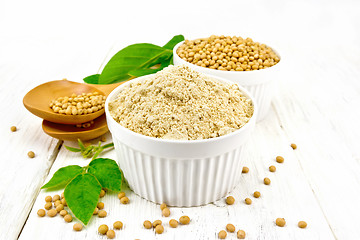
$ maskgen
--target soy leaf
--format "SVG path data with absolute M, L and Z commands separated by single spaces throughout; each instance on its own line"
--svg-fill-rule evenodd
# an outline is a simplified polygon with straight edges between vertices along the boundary
M 56 172 L 55 172 L 53 176 L 48 183 L 41 187 L 41 189 L 49 188 L 62 187 L 64 186 L 74 178 L 74 177 L 82 172 L 82 167 L 75 165 L 71 165 L 66 167 L 61 168 Z
M 113 56 L 104 68 L 100 76 L 99 81 L 100 84 L 107 84 L 129 79 L 131 77 L 128 73 L 132 70 L 144 67 L 148 63 L 162 55 L 172 51 L 152 44 L 144 43 L 130 45 L 121 50 Z
M 66 187 L 64 193 L 65 198 L 68 206 L 71 210 L 74 215 L 82 222 L 83 222 L 86 226 L 92 216 L 98 202 L 99 196 L 101 190 L 101 186 L 99 182 L 96 177 L 89 173 L 83 173 L 75 177 Z
M 119 191 L 121 190 L 122 176 L 121 170 L 114 160 L 102 158 L 98 158 L 91 161 L 87 166 L 83 167 L 72 165 L 59 169 L 48 183 L 41 188 L 48 188 L 66 186 L 64 193 L 68 206 L 75 216 L 86 225 L 89 221 L 97 204 L 101 189 L 106 188 L 110 190 Z M 103 146 L 101 148 L 111 147 L 114 143 L 110 143 Z
M 108 84 L 127 80 L 131 78 L 145 75 L 159 71 L 170 64 L 172 64 L 173 59 L 172 48 L 178 43 L 184 40 L 184 36 L 180 35 L 176 35 L 166 44 L 162 47 L 152 44 L 146 43 L 142 43 L 130 45 L 124 48 L 115 54 L 105 66 L 101 74 L 97 74 L 86 77 L 84 81 L 88 83 L 99 84 Z M 151 68 L 156 65 L 161 65 L 157 68 Z
M 93 74 L 95 75 L 91 75 L 87 77 L 86 77 L 82 80 L 84 80 L 84 82 L 91 84 L 98 84 L 99 80 L 100 74 Z
M 183 35 L 177 35 L 173 37 L 168 43 L 163 46 L 165 48 L 172 50 L 175 46 L 177 44 L 180 42 L 185 40 Z
M 120 191 L 121 189 L 122 175 L 121 173 L 118 165 L 114 160 L 105 158 L 98 158 L 93 160 L 92 160 L 89 165 L 88 172 L 94 175 L 100 183 L 103 188 L 106 188 L 110 190 L 116 191 Z

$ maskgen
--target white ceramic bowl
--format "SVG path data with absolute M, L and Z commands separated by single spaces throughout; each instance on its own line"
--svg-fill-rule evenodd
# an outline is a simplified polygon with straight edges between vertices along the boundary
M 105 110 L 108 126 L 112 135 L 119 164 L 130 187 L 135 193 L 146 199 L 159 204 L 164 202 L 171 206 L 197 206 L 206 204 L 222 198 L 234 188 L 238 182 L 241 175 L 242 163 L 241 158 L 242 146 L 248 139 L 255 125 L 257 114 L 257 106 L 254 102 L 254 114 L 247 124 L 238 130 L 220 137 L 202 140 L 169 140 L 154 138 L 136 133 L 122 126 L 111 117 L 108 105 L 110 101 L 114 100 L 123 89 L 133 82 L 142 81 L 150 75 L 134 79 L 121 85 L 111 92 L 105 103 Z M 241 91 L 251 99 L 251 95 L 243 88 L 239 87 Z M 223 82 L 230 82 L 216 77 L 212 77 Z
M 184 64 L 188 66 L 197 71 L 210 75 L 215 76 L 229 80 L 242 86 L 248 90 L 251 93 L 258 105 L 258 116 L 257 121 L 263 120 L 269 111 L 278 76 L 279 66 L 281 62 L 281 57 L 278 52 L 272 49 L 277 55 L 280 59 L 280 61 L 275 65 L 266 69 L 257 70 L 253 71 L 225 71 L 212 69 L 195 65 L 184 60 L 179 57 L 176 52 L 180 45 L 184 44 L 184 40 L 175 46 L 173 50 L 173 59 L 174 65 L 180 65 Z

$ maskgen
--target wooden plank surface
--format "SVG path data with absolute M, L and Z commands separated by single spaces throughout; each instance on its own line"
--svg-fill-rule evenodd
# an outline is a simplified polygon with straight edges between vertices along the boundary
M 93 239 L 95 235 L 101 238 L 97 231 L 98 226 L 102 224 L 112 225 L 117 220 L 124 222 L 124 229 L 117 232 L 117 239 L 181 239 L 185 238 L 196 239 L 213 239 L 220 230 L 224 229 L 227 223 L 231 223 L 247 232 L 249 239 L 306 239 L 312 237 L 319 239 L 330 239 L 334 238 L 321 210 L 306 180 L 293 151 L 289 145 L 289 139 L 284 135 L 274 114 L 272 114 L 273 124 L 265 123 L 258 126 L 246 149 L 244 156 L 244 164 L 250 167 L 250 172 L 242 176 L 240 184 L 230 195 L 235 196 L 236 202 L 233 206 L 226 205 L 223 199 L 211 204 L 202 207 L 190 208 L 171 208 L 171 214 L 169 218 L 162 217 L 159 206 L 145 200 L 128 190 L 126 192 L 130 199 L 130 205 L 121 205 L 115 193 L 109 194 L 100 200 L 105 203 L 105 209 L 108 213 L 107 217 L 103 219 L 94 216 L 84 232 L 76 233 L 72 231 L 72 225 L 63 221 L 62 217 L 58 216 L 54 219 L 37 217 L 36 213 L 39 208 L 43 208 L 44 200 L 47 195 L 61 194 L 61 191 L 53 192 L 41 191 L 37 200 L 21 235 L 19 239 L 46 239 L 50 231 L 61 239 Z M 90 161 L 83 159 L 76 154 L 61 148 L 57 159 L 50 172 L 49 177 L 59 168 L 71 164 L 86 165 Z M 161 235 L 156 235 L 153 230 L 143 229 L 142 224 L 145 219 L 153 221 L 157 219 L 164 221 L 165 232 Z M 167 222 L 172 218 L 177 219 L 184 214 L 192 219 L 190 226 L 181 226 L 177 229 L 170 229 Z M 287 228 L 276 227 L 274 222 L 277 217 L 284 217 L 287 221 Z M 273 157 L 280 153 L 286 158 L 285 164 L 276 164 Z M 308 229 L 298 229 L 297 222 L 301 220 L 306 220 L 309 225 Z M 269 187 L 263 184 L 262 179 L 266 176 L 272 179 L 272 183 Z M 258 189 L 263 195 L 258 199 L 254 199 L 251 194 Z M 276 173 L 270 173 L 267 168 L 272 164 L 276 165 L 278 169 Z M 246 197 L 253 199 L 253 204 L 249 206 L 243 202 Z M 103 157 L 115 158 L 115 151 L 110 151 Z M 259 145 L 264 146 L 261 151 L 256 151 Z M 262 136 L 272 136 L 272 142 L 267 138 Z
M 360 212 L 359 202 L 360 198 L 360 153 L 359 144 L 360 128 L 357 123 L 360 116 L 360 36 L 358 30 L 360 26 L 358 11 L 360 3 L 356 1 L 317 1 L 276 1 L 270 2 L 261 0 L 249 2 L 232 1 L 226 7 L 214 1 L 187 1 L 173 5 L 160 0 L 155 8 L 151 2 L 120 2 L 111 1 L 101 4 L 89 2 L 73 2 L 70 10 L 65 2 L 60 7 L 38 1 L 30 3 L 23 2 L 21 10 L 16 2 L 0 3 L 0 97 L 2 101 L 1 157 L 0 194 L 0 239 L 47 239 L 51 236 L 56 239 L 106 239 L 97 233 L 97 227 L 103 223 L 110 225 L 116 220 L 124 222 L 124 229 L 116 232 L 118 239 L 216 239 L 218 231 L 224 229 L 227 222 L 247 231 L 247 239 L 360 239 L 360 231 L 356 223 Z M 58 216 L 54 219 L 37 217 L 36 211 L 44 206 L 44 196 L 56 193 L 40 191 L 41 185 L 48 180 L 58 168 L 71 164 L 85 165 L 89 162 L 63 148 L 62 142 L 47 136 L 41 130 L 41 120 L 27 112 L 22 105 L 22 97 L 33 87 L 46 81 L 64 78 L 80 82 L 83 77 L 98 72 L 109 58 L 121 48 L 134 42 L 152 42 L 160 45 L 165 43 L 171 36 L 182 32 L 188 38 L 207 36 L 215 33 L 246 36 L 276 46 L 282 57 L 282 68 L 279 74 L 279 87 L 268 117 L 258 124 L 246 147 L 243 160 L 251 172 L 242 175 L 240 184 L 230 193 L 237 199 L 235 206 L 226 206 L 222 200 L 205 206 L 193 208 L 171 208 L 170 218 L 162 218 L 159 206 L 143 199 L 126 189 L 131 202 L 127 205 L 120 205 L 115 193 L 106 195 L 102 200 L 109 215 L 103 219 L 95 217 L 82 232 L 77 233 Z M 142 221 L 160 219 L 165 223 L 165 233 L 157 236 L 153 230 L 143 229 Z M 167 222 L 171 218 L 178 218 L 182 215 L 188 215 L 192 220 L 189 226 L 181 226 L 177 229 L 169 229 Z M 278 217 L 284 217 L 288 224 L 283 228 L 275 227 L 274 220 Z M 299 229 L 296 224 L 300 219 L 308 222 L 308 229 Z M 278 164 L 273 160 L 278 154 L 285 157 L 284 164 Z M 266 176 L 273 180 L 270 186 L 262 185 L 262 179 Z M 149 27 L 148 23 L 162 22 L 162 28 Z M 26 155 L 30 149 L 36 153 L 35 159 L 29 159 Z M 257 189 L 263 196 L 255 200 L 251 195 Z M 243 199 L 250 196 L 253 202 L 250 206 L 244 204 Z M 274 164 L 278 172 L 269 173 L 268 166 Z M 9 129 L 12 124 L 20 129 L 13 134 Z M 294 141 L 299 148 L 294 151 L 288 146 Z M 115 152 L 111 151 L 102 156 L 115 158 Z M 218 18 L 208 26 L 204 21 Z M 229 234 L 228 239 L 235 239 L 235 234 Z M 134 18 L 134 9 L 140 17 Z
M 1 166 L 0 183 L 0 221 L 2 236 L 11 239 L 16 238 L 19 234 L 36 198 L 40 190 L 41 185 L 46 177 L 50 168 L 55 160 L 60 142 L 43 134 L 40 126 L 41 120 L 35 118 L 29 113 L 23 110 L 22 101 L 22 95 L 26 93 L 31 84 L 23 84 L 19 85 L 16 80 L 19 75 L 14 72 L 6 72 L 9 74 L 4 74 L 8 66 L 2 63 L 1 66 L 2 72 L 1 76 L 0 89 L 1 100 L 4 104 L 2 110 L 2 126 L 0 134 L 2 138 L 1 144 L 2 156 L 0 159 Z M 31 159 L 27 156 L 28 151 L 33 151 L 35 154 L 35 158 Z M 11 132 L 10 127 L 14 125 L 19 129 L 15 132 Z M 9 89 L 14 89 L 15 91 L 9 94 Z
M 110 42 L 104 45 L 104 49 L 87 54 L 80 54 L 74 48 L 72 57 L 60 54 L 68 44 L 61 45 L 60 41 L 55 49 L 54 41 L 34 39 L 20 46 L 15 42 L 13 46 L 8 42 L 0 47 L 3 58 L 0 59 L 0 98 L 4 105 L 2 109 L 1 148 L 3 153 L 0 159 L 2 173 L 0 177 L 0 211 L 1 239 L 17 239 L 25 223 L 43 184 L 56 158 L 62 142 L 44 134 L 41 128 L 41 120 L 27 111 L 22 103 L 23 96 L 32 88 L 44 82 L 65 77 L 79 81 L 80 77 L 75 67 L 91 70 L 98 67 L 104 59 L 106 52 L 111 46 Z M 13 59 L 14 47 L 23 52 L 23 59 Z M 29 65 L 32 55 L 38 53 L 37 60 L 39 65 Z M 95 63 L 95 67 L 87 62 L 93 54 L 97 54 Z M 36 158 L 30 159 L 27 155 L 28 151 L 35 151 Z M 11 132 L 10 127 L 14 125 L 19 129 L 15 132 Z M 59 61 L 63 62 L 67 66 L 58 66 Z

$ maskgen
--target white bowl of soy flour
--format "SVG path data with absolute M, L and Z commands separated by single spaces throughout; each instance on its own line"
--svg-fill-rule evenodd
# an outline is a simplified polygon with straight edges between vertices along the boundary
M 137 78 L 117 87 L 108 97 L 105 104 L 105 111 L 109 129 L 112 135 L 119 164 L 130 187 L 135 193 L 148 200 L 157 203 L 165 203 L 171 206 L 199 206 L 215 201 L 225 196 L 235 187 L 239 180 L 243 162 L 241 157 L 242 147 L 249 137 L 255 125 L 257 114 L 257 107 L 249 93 L 243 88 L 229 81 L 216 77 L 210 77 L 181 64 L 180 66 L 170 66 L 157 73 Z

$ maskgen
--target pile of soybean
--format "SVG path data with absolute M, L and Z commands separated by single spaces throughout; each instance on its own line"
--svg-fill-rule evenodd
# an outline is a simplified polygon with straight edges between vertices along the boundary
M 231 71 L 249 71 L 265 69 L 276 65 L 280 60 L 279 56 L 269 47 L 267 45 L 255 42 L 250 38 L 243 39 L 242 37 L 221 35 L 221 36 L 212 35 L 208 38 L 204 38 L 193 40 L 185 40 L 184 44 L 180 45 L 176 52 L 180 58 L 195 65 L 216 70 Z

